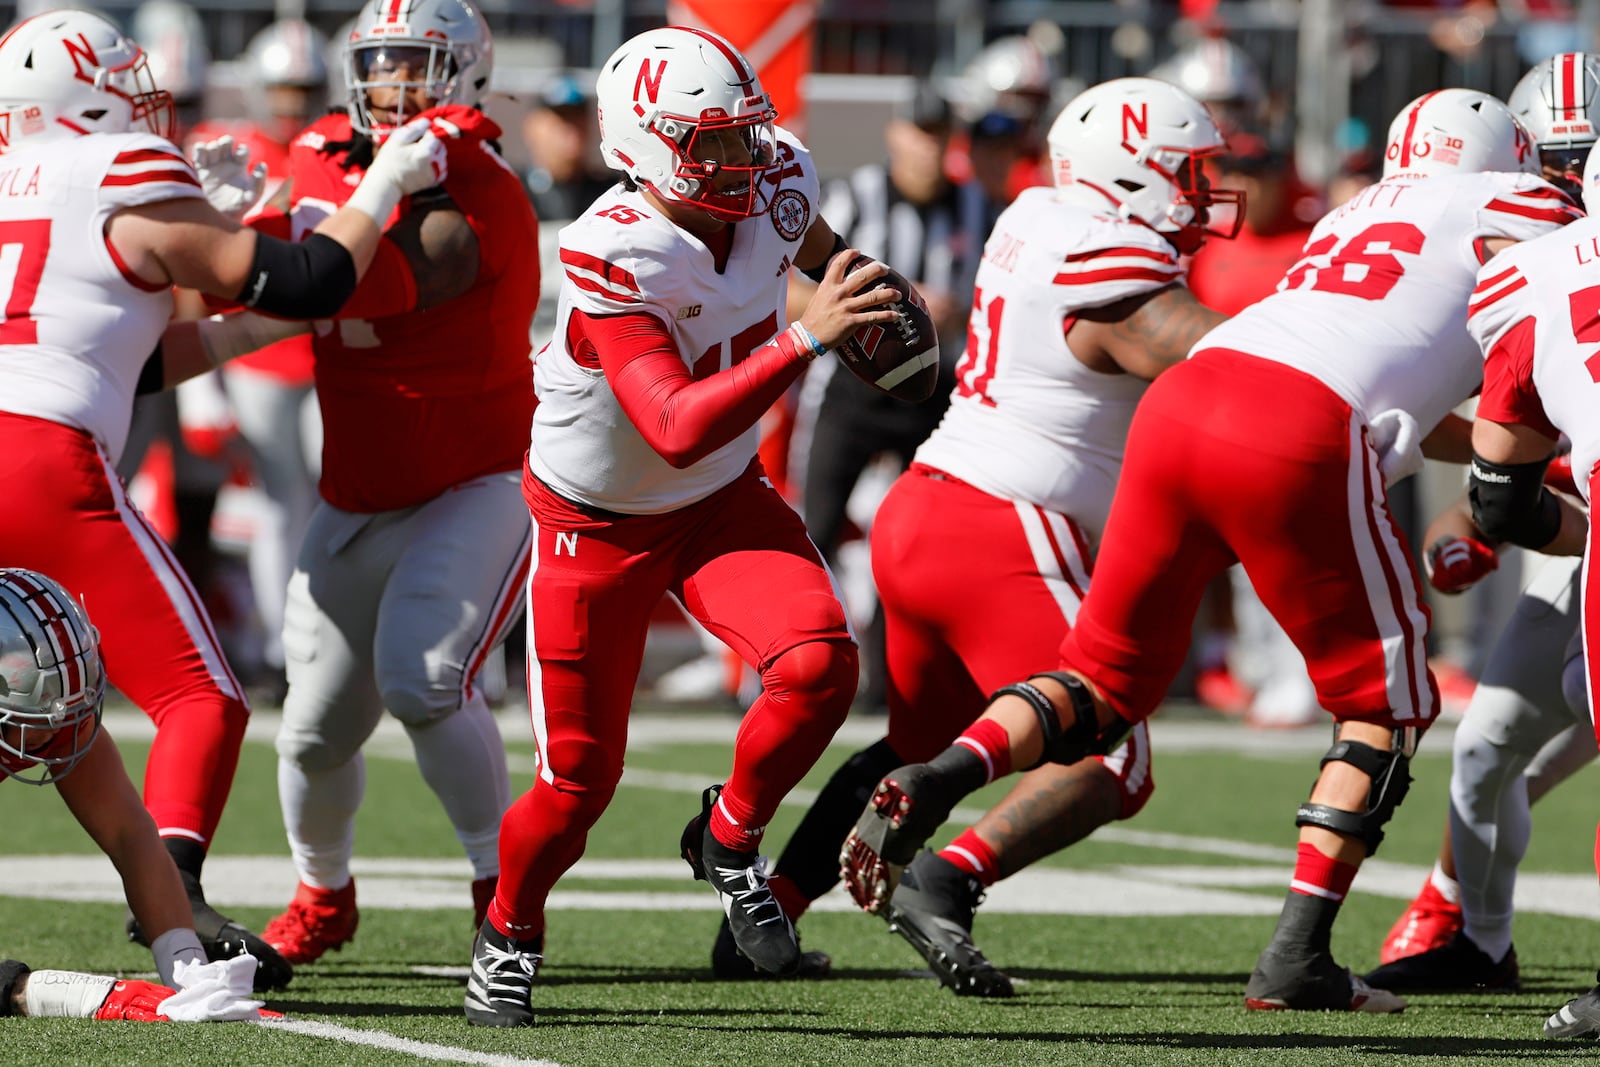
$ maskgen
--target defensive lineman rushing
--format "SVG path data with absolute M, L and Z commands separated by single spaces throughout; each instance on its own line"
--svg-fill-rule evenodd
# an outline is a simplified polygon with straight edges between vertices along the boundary
M 542 958 L 546 895 L 582 852 L 588 830 L 606 807 L 621 776 L 629 708 L 651 613 L 667 592 L 761 673 L 764 689 L 739 728 L 731 776 L 709 790 L 681 839 L 684 858 L 718 892 L 740 950 L 763 972 L 791 974 L 801 962 L 793 928 L 771 896 L 757 847 L 776 806 L 820 755 L 847 712 L 857 680 L 857 652 L 831 579 L 801 522 L 767 480 L 756 457 L 757 421 L 808 363 L 863 325 L 892 319 L 887 286 L 852 295 L 884 274 L 878 262 L 845 274 L 852 257 L 815 209 L 819 184 L 807 149 L 774 123 L 776 114 L 749 61 L 719 36 L 670 26 L 627 40 L 603 65 L 596 85 L 604 157 L 628 176 L 560 234 L 562 281 L 554 337 L 536 358 L 537 409 L 523 487 L 535 528 L 536 558 L 529 581 L 530 689 L 541 766 L 534 787 L 512 805 L 501 828 L 501 882 L 474 946 L 464 1010 L 475 1025 L 531 1024 L 531 983 Z M 821 282 L 800 322 L 785 328 L 785 295 L 791 266 Z
M 533 404 L 528 332 L 539 288 L 535 217 L 515 175 L 492 147 L 500 129 L 478 110 L 492 71 L 492 43 L 485 19 L 467 0 L 367 0 L 344 44 L 348 111 L 322 118 L 296 138 L 291 151 L 292 206 L 287 220 L 265 216 L 254 224 L 300 233 L 345 198 L 375 149 L 420 112 L 448 131 L 449 173 L 443 184 L 400 205 L 369 277 L 334 322 L 320 326 L 313 343 L 316 388 L 324 429 L 321 493 L 288 589 L 284 637 L 288 688 L 278 740 L 280 804 L 300 884 L 287 910 L 270 922 L 263 936 L 294 963 L 313 961 L 354 936 L 359 916 L 351 871 L 355 818 L 364 790 L 363 745 L 386 710 L 404 725 L 424 780 L 437 795 L 473 868 L 472 904 L 480 922 L 499 869 L 498 830 L 511 794 L 502 740 L 476 675 L 521 611 L 531 534 L 519 493 L 519 476 Z
M 1362 860 L 1375 849 L 1409 782 L 1408 757 L 1437 710 L 1437 691 L 1424 659 L 1428 616 L 1407 547 L 1389 512 L 1384 483 L 1420 465 L 1419 430 L 1429 429 L 1430 455 L 1466 461 L 1465 435 L 1446 416 L 1481 380 L 1481 360 L 1461 324 L 1478 265 L 1506 243 L 1547 233 L 1579 216 L 1566 194 L 1539 178 L 1528 135 L 1503 104 L 1479 92 L 1446 89 L 1408 104 L 1391 126 L 1385 179 L 1323 219 L 1278 292 L 1206 335 L 1191 358 L 1152 384 L 1132 421 L 1120 488 L 1111 508 L 1094 583 L 1061 650 L 1062 670 L 1004 688 L 967 736 L 983 751 L 1003 742 L 1013 765 L 1077 761 L 1116 742 L 1154 710 L 1185 654 L 1193 615 L 1206 581 L 1238 560 L 1267 605 L 1305 656 L 1322 705 L 1336 719 L 1335 738 L 1309 800 L 1297 812 L 1300 841 L 1295 874 L 1277 928 L 1246 986 L 1246 1006 L 1257 1009 L 1401 1010 L 1402 998 L 1367 986 L 1335 963 L 1329 945 L 1332 922 Z M 904 767 L 885 777 L 846 848 L 847 878 L 859 903 L 872 907 L 889 893 L 896 873 L 962 797 L 988 780 L 986 764 L 959 743 L 929 763 Z
M 1071 100 L 1048 132 L 1056 188 L 1026 189 L 999 218 L 985 246 L 954 396 L 943 420 L 877 509 L 872 540 L 874 578 L 885 609 L 889 708 L 887 737 L 847 759 L 825 786 L 778 861 L 771 883 L 791 920 L 836 883 L 838 849 L 878 780 L 895 766 L 933 758 L 983 711 L 988 693 L 1051 658 L 1077 615 L 1118 477 L 1128 424 L 1149 380 L 1180 360 L 1222 316 L 1201 306 L 1185 286 L 1181 256 L 1193 252 L 1209 233 L 1233 237 L 1241 205 L 1235 193 L 1212 194 L 1200 161 L 1223 150 L 1224 140 L 1201 103 L 1165 82 L 1139 78 L 1108 81 Z M 1141 724 L 1115 753 L 1070 766 L 1048 765 L 1031 771 L 992 815 L 940 853 L 920 852 L 883 915 L 927 959 L 938 977 L 958 994 L 1008 996 L 1013 988 L 971 942 L 972 913 L 984 888 L 1113 820 L 1131 818 L 1154 791 L 1147 731 Z M 986 749 L 1004 759 L 1003 741 Z
M 8 133 L 0 160 L 0 224 L 21 256 L 0 332 L 0 486 L 7 497 L 31 502 L 0 519 L 0 561 L 45 571 L 93 604 L 108 679 L 155 720 L 157 730 L 145 776 L 144 800 L 183 877 L 207 954 L 220 957 L 248 949 L 262 959 L 258 980 L 269 987 L 287 983 L 292 972 L 264 943 L 205 903 L 200 872 L 230 788 L 249 711 L 194 589 L 154 530 L 130 503 L 113 468 L 126 439 L 134 394 L 170 386 L 238 353 L 234 329 L 262 321 L 248 312 L 227 327 L 187 324 L 158 348 L 172 311 L 171 285 L 191 287 L 286 317 L 331 315 L 350 293 L 377 249 L 380 223 L 403 194 L 434 183 L 445 162 L 435 136 L 415 126 L 378 159 L 345 209 L 326 218 L 309 241 L 297 247 L 244 230 L 206 204 L 200 180 L 165 134 L 170 132 L 171 98 L 151 83 L 144 51 L 106 20 L 88 12 L 58 10 L 22 22 L 0 40 L 0 127 Z

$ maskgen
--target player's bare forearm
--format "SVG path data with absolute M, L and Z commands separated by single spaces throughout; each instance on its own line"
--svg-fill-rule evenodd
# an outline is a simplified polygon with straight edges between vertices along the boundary
M 1006 877 L 1085 838 L 1097 828 L 1119 817 L 1121 810 L 1121 787 L 1115 776 L 1096 760 L 1085 760 L 1071 765 L 1047 764 L 1023 774 L 1004 799 L 984 816 L 973 829 L 997 851 L 1000 877 Z
M 1421 442 L 1421 450 L 1426 458 L 1464 465 L 1471 461 L 1472 451 L 1471 435 L 1472 431 L 1472 422 L 1450 412 L 1440 422 Z

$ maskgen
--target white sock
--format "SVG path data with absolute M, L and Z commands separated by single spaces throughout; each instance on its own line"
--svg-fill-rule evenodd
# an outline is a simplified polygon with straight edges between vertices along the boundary
M 1434 888 L 1448 903 L 1460 906 L 1460 886 L 1456 879 L 1446 874 L 1440 863 L 1436 861 L 1428 879 Z
M 339 890 L 351 883 L 350 864 L 354 841 L 354 821 L 364 793 L 365 776 L 364 757 L 358 752 L 350 761 L 332 770 L 308 772 L 291 761 L 279 758 L 278 783 L 282 815 L 293 860 L 301 882 L 318 889 Z
M 438 797 L 454 827 L 477 880 L 499 874 L 498 845 L 500 821 L 512 798 L 503 742 L 497 726 L 480 690 L 471 697 L 458 711 L 421 729 L 407 726 L 421 775 Z

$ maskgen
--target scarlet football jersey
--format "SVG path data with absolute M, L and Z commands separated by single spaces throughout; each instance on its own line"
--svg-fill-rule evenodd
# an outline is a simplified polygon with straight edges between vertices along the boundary
M 371 320 L 346 318 L 316 324 L 315 380 L 325 428 L 320 493 L 333 506 L 356 512 L 388 511 L 420 504 L 453 486 L 490 473 L 520 468 L 534 406 L 529 330 L 539 290 L 536 219 L 518 178 L 487 142 L 500 133 L 492 122 L 474 112 L 459 117 L 463 135 L 449 140 L 448 176 L 443 187 L 474 230 L 480 255 L 477 279 L 467 292 L 437 306 Z M 345 202 L 366 171 L 349 160 L 353 137 L 348 117 L 340 113 L 316 121 L 291 145 L 292 233 L 299 239 Z M 403 201 L 395 217 L 410 207 Z
M 1536 176 L 1505 173 L 1468 173 L 1416 179 L 1398 178 L 1374 184 L 1320 220 L 1300 257 L 1272 295 L 1212 330 L 1196 348 L 1227 348 L 1292 366 L 1316 377 L 1367 418 L 1392 408 L 1410 412 L 1425 433 L 1478 388 L 1482 378 L 1482 356 L 1466 331 L 1463 312 L 1491 238 L 1527 240 L 1553 231 L 1582 216 L 1578 208 L 1558 189 Z
M 977 276 L 966 350 L 958 367 L 956 390 L 940 425 L 916 453 L 917 461 L 947 472 L 991 494 L 1071 515 L 1091 537 L 1098 540 L 1117 481 L 1129 422 L 1148 383 L 1138 377 L 1092 370 L 1074 355 L 1065 335 L 1076 313 L 1183 282 L 1183 270 L 1176 250 L 1158 232 L 1089 207 L 1059 200 L 1054 189 L 1027 189 L 998 219 L 986 243 Z
M 533 422 L 530 467 L 536 477 L 570 500 L 618 513 L 651 514 L 675 510 L 707 497 L 739 476 L 755 457 L 759 433 L 755 423 L 729 443 L 682 470 L 674 468 L 646 442 L 624 413 L 597 362 L 568 340 L 573 312 L 599 316 L 644 312 L 658 318 L 672 334 L 684 363 L 698 380 L 734 366 L 787 327 L 786 300 L 789 269 L 815 214 L 819 188 L 809 151 L 781 128 L 777 133 L 782 167 L 769 176 L 770 210 L 733 225 L 729 254 L 722 265 L 704 243 L 663 216 L 641 193 L 616 186 L 560 233 L 560 265 L 564 272 L 553 339 L 537 356 L 535 379 L 540 403 Z
M 0 322 L 0 411 L 46 419 L 89 432 L 115 462 L 125 443 L 137 381 L 171 316 L 173 303 L 169 286 L 146 283 L 128 270 L 106 236 L 107 220 L 118 209 L 203 194 L 195 172 L 172 143 L 147 133 L 92 135 L 12 150 L 0 158 L 0 276 L 4 317 Z

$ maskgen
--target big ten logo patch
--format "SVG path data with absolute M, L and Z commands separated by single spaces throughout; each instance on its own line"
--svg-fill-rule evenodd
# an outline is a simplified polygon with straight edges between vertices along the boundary
M 792 242 L 798 241 L 806 231 L 810 220 L 810 205 L 804 194 L 792 189 L 784 189 L 779 192 L 773 200 L 769 213 L 776 230 L 785 241 Z

